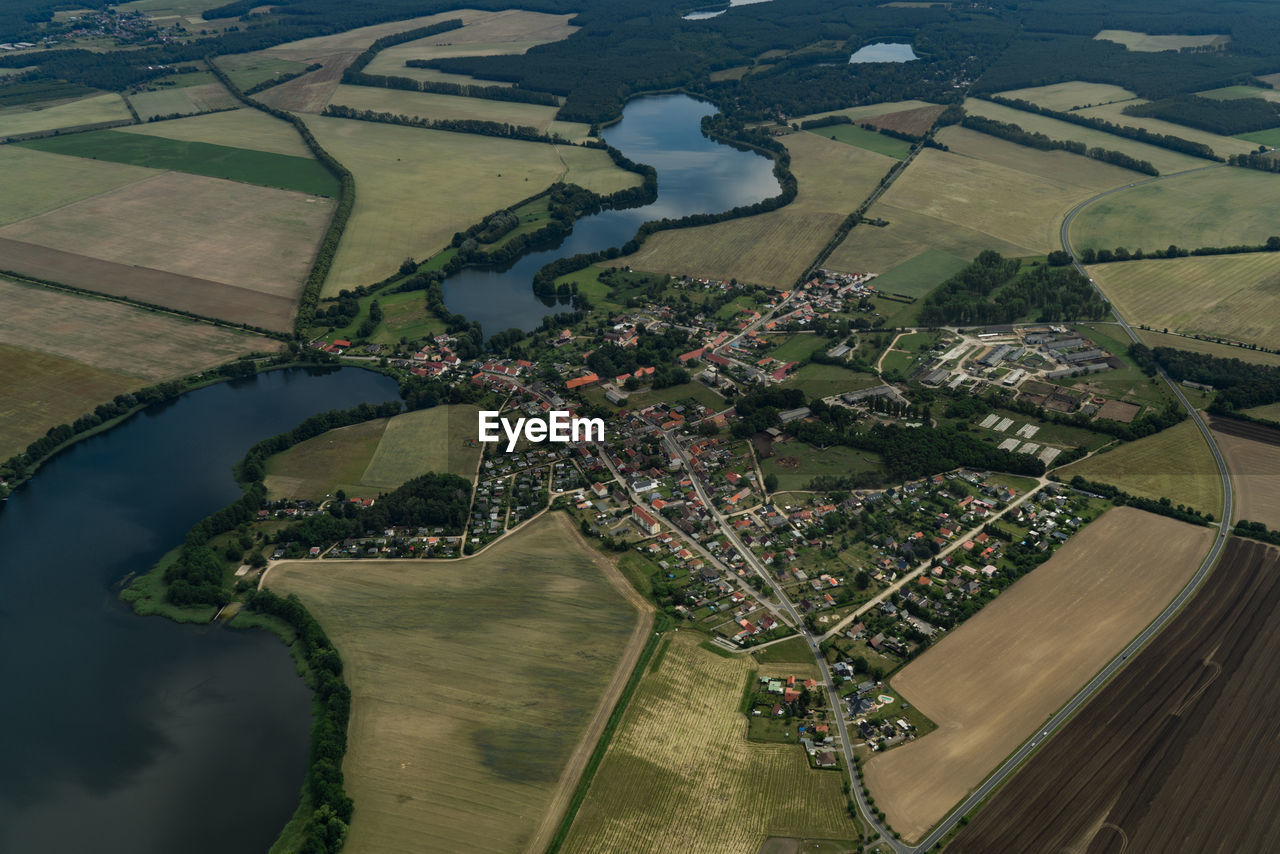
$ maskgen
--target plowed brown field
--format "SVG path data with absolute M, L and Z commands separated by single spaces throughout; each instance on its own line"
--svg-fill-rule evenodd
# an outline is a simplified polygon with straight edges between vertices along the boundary
M 1280 550 L 1256 543 L 1232 539 L 1207 584 L 1177 618 L 1108 685 L 1004 787 L 946 849 L 957 854 L 1000 852 L 1214 852 L 1273 851 L 1280 836 L 1280 789 L 1273 771 L 1280 761 L 1280 682 L 1274 678 L 1275 662 L 1280 655 Z

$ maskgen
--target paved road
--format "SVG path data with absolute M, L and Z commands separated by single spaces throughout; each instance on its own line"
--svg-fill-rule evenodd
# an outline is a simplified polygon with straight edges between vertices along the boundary
M 969 812 L 1007 779 L 1009 775 L 1049 737 L 1090 700 L 1093 696 L 1138 650 L 1159 633 L 1199 588 L 1214 566 L 1230 532 L 1234 497 L 1228 468 L 1212 434 L 1197 410 L 1189 402 L 1178 385 L 1161 369 L 1159 373 L 1189 413 L 1211 449 L 1223 483 L 1224 505 L 1219 525 L 1219 535 L 1193 577 L 1161 614 L 1032 737 L 1013 754 L 913 850 L 924 851 L 937 844 Z M 1065 218 L 1060 233 L 1062 243 L 1080 274 L 1088 276 L 1069 241 L 1070 225 L 1078 213 L 1101 198 L 1135 186 L 1161 180 L 1152 178 L 1099 194 L 1077 205 Z M 1113 307 L 1118 322 L 1132 341 L 1139 342 L 1136 333 Z M 1196 172 L 1220 167 L 1210 166 L 1187 171 Z M 1095 290 L 1105 297 L 1094 282 Z

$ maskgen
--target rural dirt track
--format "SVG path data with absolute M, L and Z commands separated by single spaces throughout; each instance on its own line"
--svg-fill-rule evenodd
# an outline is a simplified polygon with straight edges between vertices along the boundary
M 205 316 L 277 330 L 289 329 L 296 302 L 290 298 L 262 293 L 250 289 L 144 267 L 126 265 L 0 237 L 0 257 L 3 268 L 18 274 L 57 282 L 88 290 L 165 306 Z
M 908 839 L 918 839 L 976 786 L 1154 618 L 1192 574 L 1213 537 L 1212 531 L 1122 506 L 1109 511 L 1073 537 L 1049 561 L 1026 576 L 895 676 L 892 686 L 940 727 L 937 731 L 869 760 L 864 766 L 867 785 L 892 827 Z
M 1280 834 L 1280 786 L 1273 770 L 1280 762 L 1280 682 L 1274 678 L 1274 663 L 1280 654 L 1280 550 L 1251 541 L 1231 539 L 1214 574 L 1182 613 L 1108 685 L 995 796 L 946 850 L 960 854 L 984 854 L 998 851 L 1110 853 L 1272 851 Z
M 570 802 L 589 759 L 647 641 L 653 622 L 654 606 L 631 586 L 612 560 L 597 553 L 585 542 L 582 549 L 593 552 L 593 560 L 606 578 L 638 612 L 640 617 L 624 650 L 616 671 L 593 715 L 579 744 L 575 749 L 562 773 L 555 792 L 535 833 L 524 850 L 529 854 L 539 854 L 546 850 Z M 562 528 L 567 540 L 581 536 L 572 524 L 567 514 L 555 513 L 554 517 Z

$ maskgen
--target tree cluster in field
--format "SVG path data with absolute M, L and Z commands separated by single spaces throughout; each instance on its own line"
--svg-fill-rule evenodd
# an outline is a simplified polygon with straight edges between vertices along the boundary
M 985 250 L 970 265 L 947 280 L 923 299 L 919 324 L 927 326 L 1005 324 L 1034 313 L 1040 322 L 1054 322 L 1069 319 L 1098 320 L 1107 315 L 1109 305 L 1075 268 L 1041 265 L 1024 268 L 1019 259 L 1007 259 L 992 250 Z
M 1197 525 L 1210 525 L 1214 520 L 1214 515 L 1180 504 L 1174 506 L 1169 498 L 1151 499 L 1132 495 L 1112 485 L 1088 480 L 1077 474 L 1069 483 L 1073 488 L 1098 495 L 1111 500 L 1117 506 L 1130 506 L 1149 512 Z
M 1238 410 L 1280 402 L 1280 367 L 1263 365 L 1232 358 L 1226 358 L 1167 347 L 1149 348 L 1141 344 L 1132 344 L 1129 350 L 1135 361 L 1146 370 L 1153 373 L 1157 365 L 1176 381 L 1186 380 L 1211 386 L 1217 391 L 1208 411 L 1220 414 L 1231 414 Z
M 1012 99 L 989 94 L 986 99 L 1001 105 L 1054 118 L 1063 121 L 1197 157 L 1218 162 L 1225 162 L 1208 145 L 1192 141 L 1170 134 L 1160 134 L 1141 128 L 1120 125 L 1100 118 L 1084 116 L 1078 113 L 1054 110 L 1020 99 Z
M 1280 158 L 1266 153 L 1251 153 L 1249 154 L 1241 154 L 1229 155 L 1228 163 L 1233 166 L 1271 172 L 1280 172 Z
M 1280 530 L 1271 530 L 1263 523 L 1241 519 L 1236 523 L 1234 531 L 1236 535 L 1265 542 L 1274 545 L 1280 546 Z
M 312 63 L 302 70 L 276 75 L 260 82 L 244 90 L 244 95 L 253 95 L 297 78 L 305 74 L 321 69 L 323 65 L 319 63 Z
M 1113 250 L 1087 248 L 1079 252 L 1081 263 L 1086 264 L 1120 262 L 1134 260 L 1175 258 L 1193 256 L 1208 256 L 1280 251 L 1280 236 L 1272 236 L 1263 244 L 1247 244 L 1217 247 L 1202 247 L 1189 250 L 1172 244 L 1166 248 L 1147 252 L 1140 248 L 1131 251 L 1124 247 L 1117 247 Z
M 341 766 L 346 750 L 351 701 L 351 691 L 342 679 L 343 665 L 339 654 L 319 624 L 294 594 L 283 598 L 266 589 L 254 592 L 247 604 L 248 610 L 280 619 L 294 630 L 302 659 L 306 664 L 308 680 L 313 692 L 313 720 L 306 787 L 312 809 L 303 829 L 303 841 L 299 850 L 308 854 L 336 854 L 343 846 L 354 805 L 344 788 L 344 777 Z
M 963 127 L 1003 139 L 1021 145 L 1047 151 L 1061 150 L 1157 177 L 1160 173 L 1157 168 L 1148 161 L 1138 159 L 1119 151 L 1087 146 L 1083 143 L 1070 140 L 1055 140 L 1040 132 L 1030 132 L 1013 123 L 1002 122 L 976 115 L 967 115 L 961 122 Z
M 1125 106 L 1122 111 L 1126 116 L 1151 117 L 1226 136 L 1231 136 L 1273 128 L 1280 124 L 1280 105 L 1262 98 L 1218 99 L 1189 94 L 1182 94 L 1168 98 Z

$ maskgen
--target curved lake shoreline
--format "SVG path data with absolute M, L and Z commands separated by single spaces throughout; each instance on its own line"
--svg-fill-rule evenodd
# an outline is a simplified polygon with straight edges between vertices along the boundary
M 701 119 L 718 111 L 714 105 L 683 94 L 640 95 L 628 102 L 619 121 L 601 130 L 603 139 L 633 161 L 653 166 L 658 174 L 658 195 L 653 203 L 633 208 L 609 209 L 578 219 L 569 235 L 557 245 L 527 253 L 505 267 L 468 267 L 443 280 L 443 298 L 448 309 L 480 323 L 486 337 L 513 327 L 528 331 L 541 324 L 544 317 L 567 309 L 548 305 L 531 290 L 534 273 L 553 260 L 621 246 L 633 238 L 642 224 L 650 220 L 677 219 L 692 214 L 721 212 L 776 196 L 780 188 L 773 171 L 773 160 L 755 151 L 745 151 L 702 134 Z
M 115 596 L 118 583 L 128 573 L 146 569 L 183 538 L 190 525 L 240 496 L 230 468 L 250 445 L 320 411 L 396 398 L 393 380 L 362 369 L 285 369 L 203 388 L 137 414 L 110 430 L 83 440 L 46 461 L 39 476 L 16 491 L 0 514 L 0 574 L 7 596 L 0 608 L 0 675 L 12 689 L 0 712 L 0 851 L 191 852 L 259 851 L 268 848 L 296 808 L 309 746 L 311 697 L 285 647 L 269 634 L 139 619 Z

